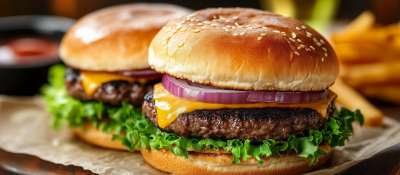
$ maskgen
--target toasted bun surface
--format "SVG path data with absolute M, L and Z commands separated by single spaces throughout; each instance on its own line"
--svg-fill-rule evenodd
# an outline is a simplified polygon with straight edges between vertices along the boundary
M 149 63 L 153 69 L 161 73 L 166 73 L 178 78 L 185 79 L 198 83 L 233 89 L 254 90 L 301 91 L 318 91 L 326 89 L 333 84 L 339 73 L 338 61 L 332 47 L 320 34 L 310 27 L 297 20 L 268 12 L 254 9 L 242 8 L 223 8 L 221 9 L 207 9 L 198 11 L 186 16 L 172 20 L 156 35 L 149 48 Z
M 232 164 L 233 158 L 231 155 L 202 153 L 200 152 L 190 154 L 188 159 L 185 161 L 183 157 L 174 156 L 168 149 L 162 149 L 159 151 L 142 149 L 141 152 L 147 162 L 157 169 L 177 175 L 181 174 L 204 175 L 210 174 L 217 175 L 239 175 L 243 174 L 250 175 L 262 174 L 275 175 L 289 175 L 302 174 L 320 166 L 329 159 L 332 153 L 333 149 L 328 146 L 330 145 L 326 144 L 320 145 L 320 149 L 324 150 L 328 155 L 319 158 L 319 162 L 315 165 L 309 166 L 311 160 L 308 158 L 296 157 L 297 153 L 293 152 L 286 156 L 286 154 L 277 159 L 272 156 L 269 158 L 262 158 L 265 161 L 263 165 L 258 165 L 256 159 L 251 158 L 246 161 L 241 160 L 240 164 Z
M 111 133 L 107 134 L 104 133 L 98 129 L 94 127 L 91 123 L 87 122 L 87 123 L 77 128 L 73 128 L 72 131 L 77 137 L 84 141 L 97 146 L 105 148 L 121 150 L 128 150 L 128 148 L 121 144 L 120 140 L 113 140 L 112 142 L 112 135 Z M 134 150 L 139 152 L 139 149 Z
M 151 4 L 140 3 L 136 4 L 130 4 L 111 7 L 96 11 L 85 16 L 74 25 L 71 28 L 64 37 L 61 43 L 60 50 L 60 54 L 62 59 L 68 66 L 79 69 L 97 71 L 115 71 L 134 70 L 149 69 L 150 67 L 147 60 L 148 48 L 153 38 L 162 27 L 171 19 L 190 13 L 191 11 L 185 8 L 178 6 L 166 4 Z

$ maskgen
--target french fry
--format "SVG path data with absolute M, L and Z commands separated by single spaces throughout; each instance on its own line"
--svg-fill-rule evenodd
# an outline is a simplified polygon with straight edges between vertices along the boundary
M 376 62 L 398 60 L 400 57 L 400 49 L 395 47 L 377 47 L 376 45 L 367 43 L 356 43 L 358 44 L 350 43 L 341 43 L 335 45 L 335 51 L 337 55 L 340 59 L 339 60 L 341 64 L 356 64 Z
M 359 34 L 373 27 L 375 23 L 375 17 L 373 13 L 369 11 L 365 11 L 360 15 L 348 25 L 345 29 L 340 32 L 335 34 L 332 36 L 332 40 L 335 42 L 350 40 Z
M 374 99 L 391 102 L 400 105 L 400 86 L 369 86 L 367 87 L 363 87 L 360 91 L 362 94 L 369 98 Z
M 348 84 L 358 89 L 368 85 L 372 85 L 393 84 L 391 85 L 400 84 L 400 61 L 395 62 L 386 62 L 376 63 L 364 64 L 349 66 L 342 66 L 341 68 L 340 77 Z
M 374 127 L 379 126 L 383 126 L 383 113 L 373 105 L 359 93 L 351 87 L 347 85 L 342 81 L 339 78 L 332 87 L 330 87 L 331 90 L 338 94 L 338 96 L 335 101 L 338 103 L 351 110 L 358 109 L 359 109 L 364 116 L 364 125 Z

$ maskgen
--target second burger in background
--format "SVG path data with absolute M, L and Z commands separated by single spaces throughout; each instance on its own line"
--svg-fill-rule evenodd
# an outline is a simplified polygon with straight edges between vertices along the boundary
M 244 8 L 220 8 L 201 10 L 184 17 L 173 19 L 154 38 L 149 49 L 149 63 L 157 72 L 165 74 L 161 83 L 155 85 L 154 91 L 150 91 L 146 96 L 142 109 L 147 119 L 128 124 L 128 135 L 137 136 L 128 139 L 134 145 L 138 145 L 144 158 L 153 166 L 163 171 L 176 174 L 301 174 L 319 166 L 329 159 L 335 146 L 343 146 L 345 142 L 353 133 L 352 122 L 359 121 L 362 125 L 363 117 L 358 110 L 352 112 L 346 109 L 337 111 L 333 101 L 337 95 L 328 89 L 335 82 L 339 72 L 338 60 L 331 46 L 318 32 L 298 20 L 259 10 Z M 141 123 L 140 127 L 136 127 L 136 123 Z
M 162 75 L 150 69 L 147 58 L 148 48 L 153 38 L 162 27 L 171 19 L 190 13 L 188 9 L 174 5 L 164 4 L 127 4 L 98 10 L 85 16 L 72 26 L 64 37 L 60 46 L 60 54 L 63 61 L 68 67 L 56 66 L 50 70 L 49 85 L 43 86 L 42 91 L 47 103 L 48 111 L 53 115 L 52 124 L 55 128 L 60 128 L 65 124 L 72 128 L 74 133 L 81 139 L 98 146 L 117 149 L 128 149 L 121 144 L 129 144 L 124 137 L 126 128 L 125 122 L 142 113 L 140 107 L 144 100 L 144 95 L 152 89 L 154 84 L 160 81 Z M 112 135 L 120 139 L 112 141 Z

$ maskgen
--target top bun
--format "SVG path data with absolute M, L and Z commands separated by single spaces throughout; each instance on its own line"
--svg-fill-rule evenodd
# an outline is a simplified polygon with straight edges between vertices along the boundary
M 338 61 L 332 47 L 320 34 L 310 27 L 295 19 L 260 10 L 245 8 L 214 8 L 197 11 L 187 16 L 171 20 L 154 38 L 149 49 L 149 63 L 153 69 L 161 73 L 166 73 L 178 78 L 190 80 L 197 83 L 232 89 L 249 90 L 290 91 L 322 91 L 332 85 L 338 76 L 339 70 Z
M 140 3 L 136 4 L 131 4 L 115 6 L 96 11 L 85 16 L 72 26 L 62 40 L 60 48 L 60 54 L 63 61 L 69 66 L 78 69 L 94 71 L 116 71 L 135 70 L 150 69 L 147 59 L 148 55 L 148 48 L 153 38 L 162 27 L 171 19 L 181 16 L 186 15 L 191 12 L 190 10 L 179 6 L 164 4 L 151 4 Z

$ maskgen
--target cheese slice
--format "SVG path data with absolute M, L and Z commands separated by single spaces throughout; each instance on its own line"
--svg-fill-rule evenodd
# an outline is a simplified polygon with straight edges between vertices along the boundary
M 195 110 L 208 109 L 235 108 L 256 108 L 271 107 L 292 108 L 297 107 L 314 109 L 324 117 L 325 117 L 328 106 L 335 97 L 336 99 L 336 94 L 330 91 L 328 99 L 311 103 L 278 103 L 262 102 L 247 104 L 229 104 L 207 103 L 187 100 L 176 97 L 165 90 L 162 84 L 159 83 L 155 85 L 154 89 L 153 100 L 154 98 L 157 114 L 159 127 L 164 128 L 170 124 L 182 113 L 186 113 L 191 112 Z
M 121 80 L 127 81 L 131 83 L 138 80 L 136 78 L 119 75 L 114 73 L 98 72 L 81 71 L 80 74 L 81 80 L 85 91 L 88 95 L 92 95 L 102 84 L 112 81 Z

